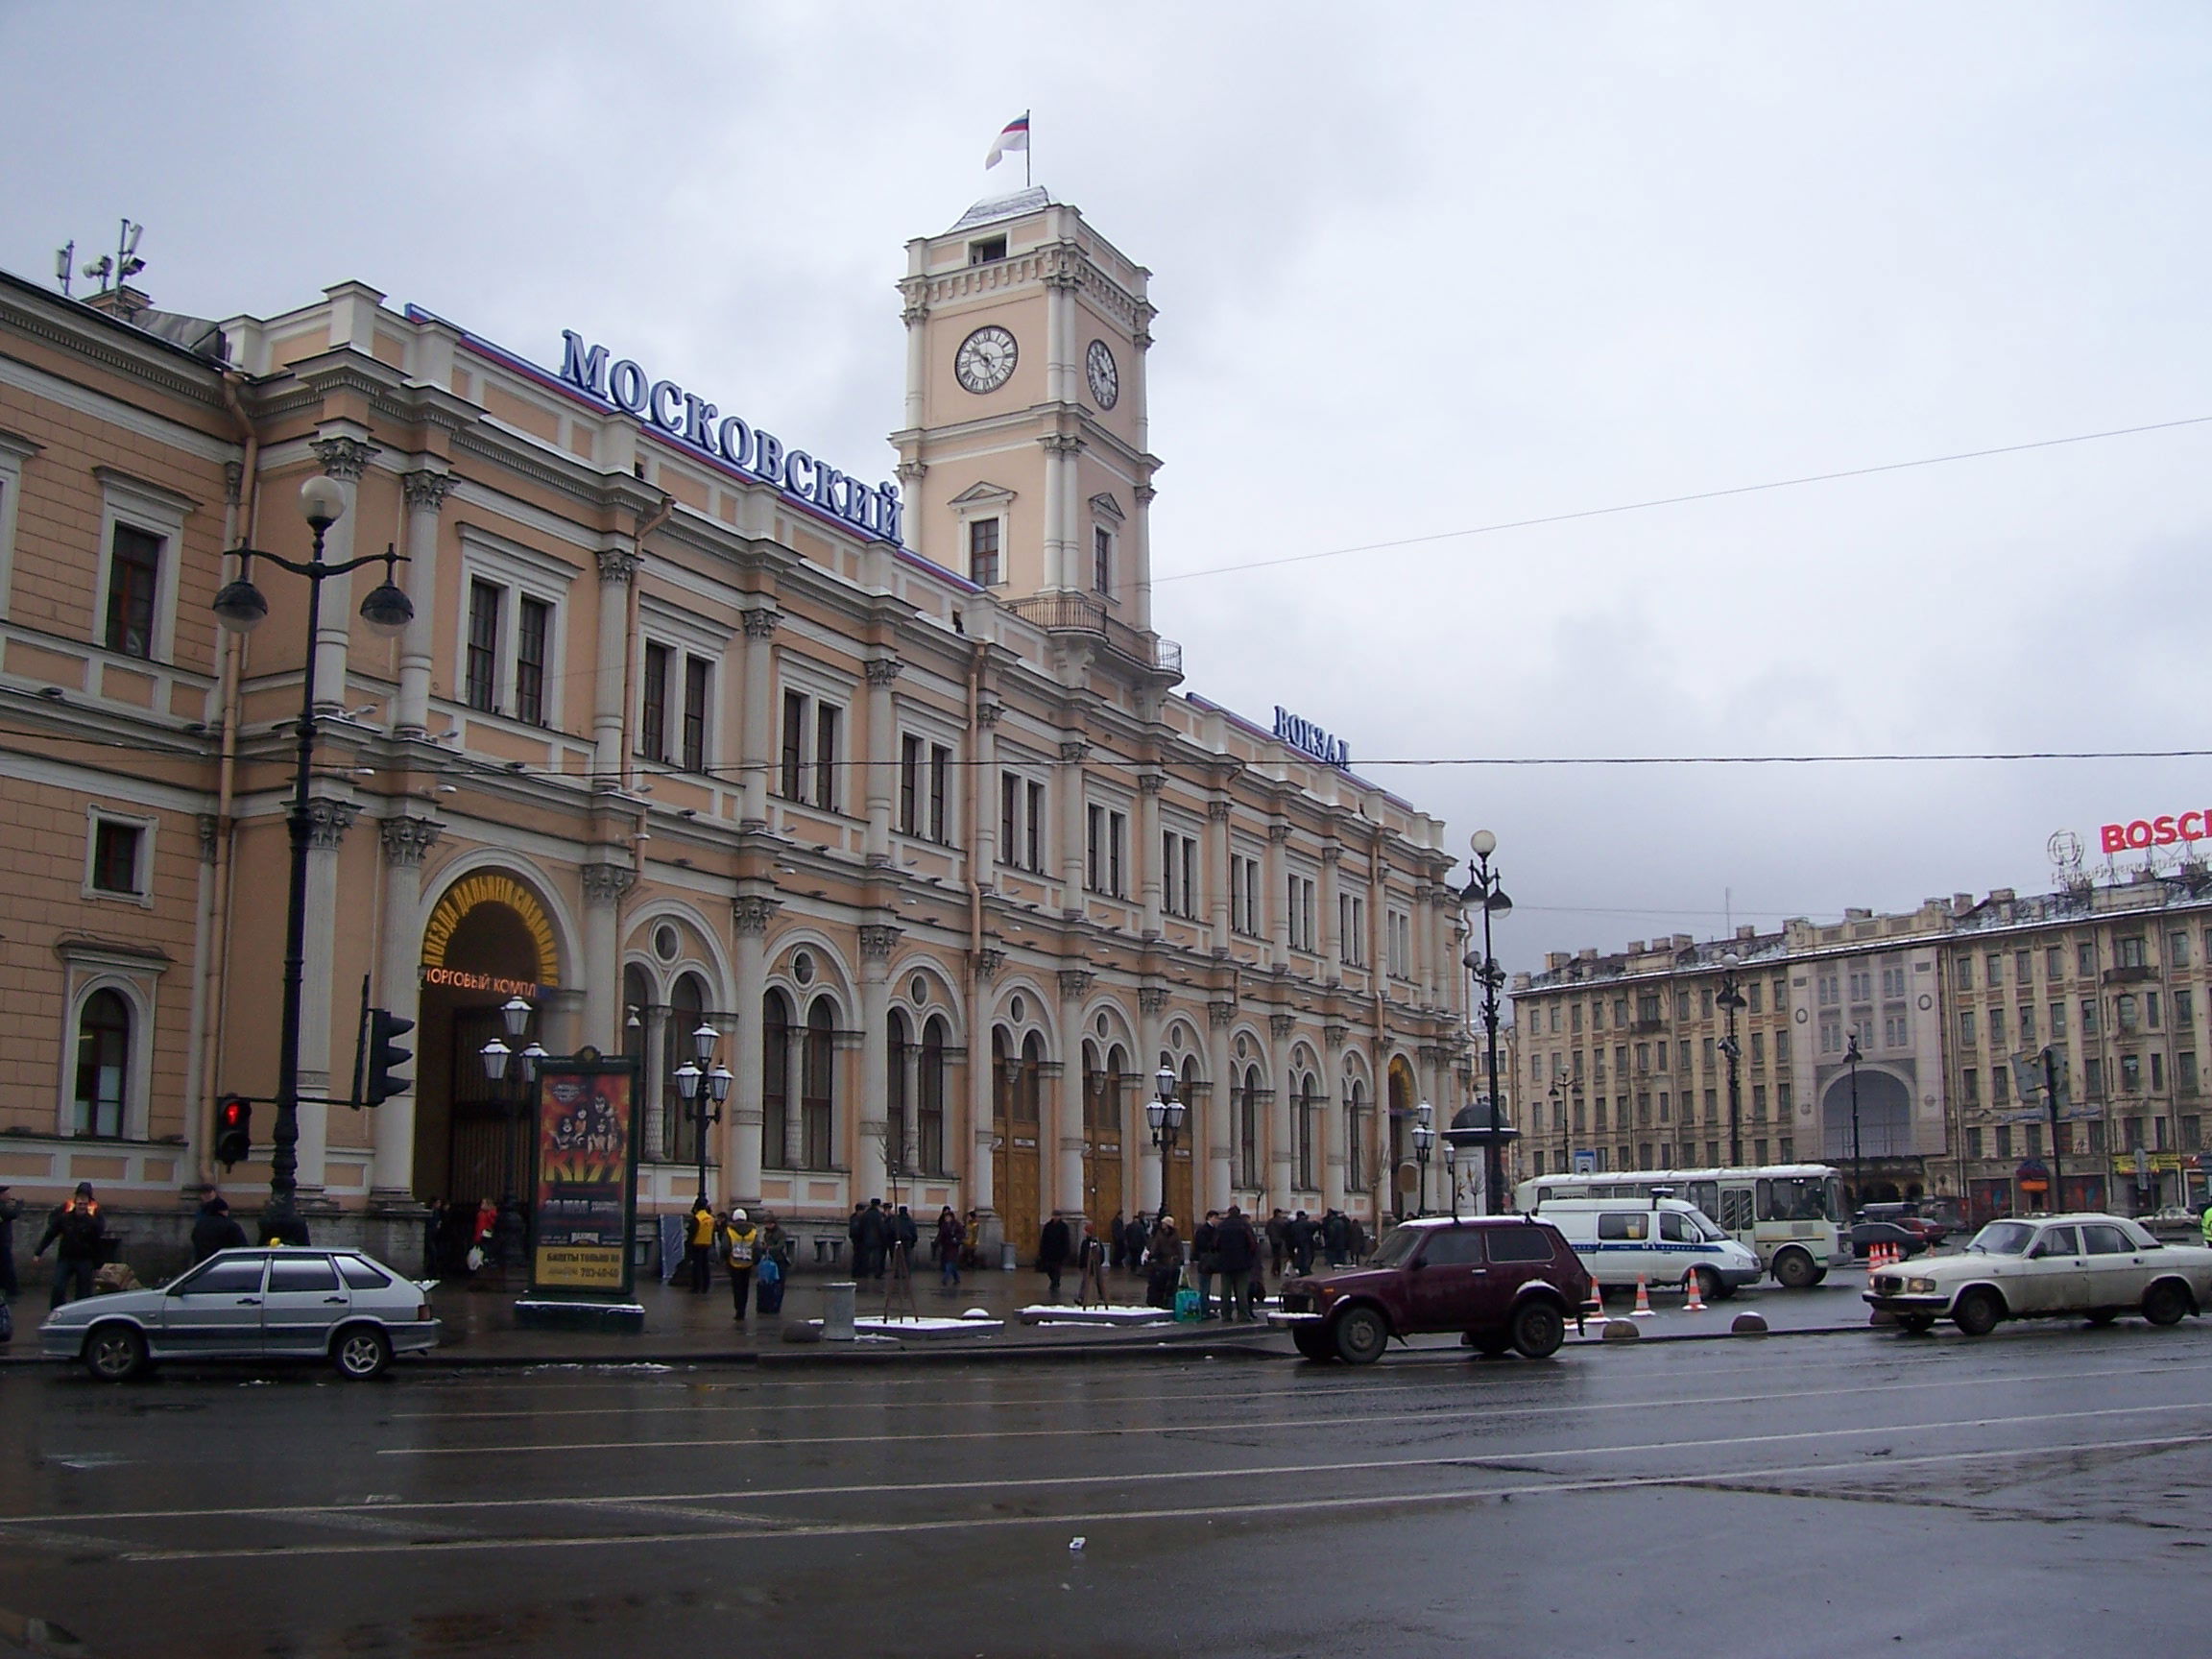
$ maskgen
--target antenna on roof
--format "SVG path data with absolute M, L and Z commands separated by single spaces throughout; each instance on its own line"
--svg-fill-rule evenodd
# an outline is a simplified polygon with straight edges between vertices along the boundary
M 65 297 L 71 297 L 70 288 L 72 278 L 75 244 L 73 239 L 56 252 L 56 276 Z

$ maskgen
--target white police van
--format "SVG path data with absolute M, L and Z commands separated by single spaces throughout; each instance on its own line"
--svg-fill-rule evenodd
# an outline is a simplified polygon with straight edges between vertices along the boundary
M 1732 1295 L 1738 1287 L 1759 1281 L 1763 1271 L 1756 1253 L 1732 1238 L 1692 1204 L 1669 1196 L 1645 1198 L 1563 1198 L 1542 1203 L 1536 1214 L 1558 1228 L 1600 1289 L 1632 1287 L 1641 1276 L 1649 1287 L 1687 1290 L 1691 1277 L 1695 1274 L 1701 1298 L 1713 1300 Z

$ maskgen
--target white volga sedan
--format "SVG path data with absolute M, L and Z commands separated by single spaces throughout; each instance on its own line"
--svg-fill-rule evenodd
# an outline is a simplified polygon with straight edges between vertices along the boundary
M 41 1352 L 47 1358 L 81 1361 L 97 1379 L 121 1382 L 159 1361 L 325 1359 L 348 1379 L 372 1379 L 386 1370 L 395 1352 L 420 1352 L 438 1345 L 442 1324 L 431 1314 L 424 1287 L 362 1253 L 344 1249 L 268 1248 L 225 1250 L 162 1287 L 104 1294 L 68 1303 L 49 1315 L 40 1330 Z
M 1984 1335 L 2006 1318 L 2078 1317 L 2102 1326 L 2124 1314 L 2138 1313 L 2154 1325 L 2172 1325 L 2201 1310 L 2212 1298 L 2212 1248 L 2162 1244 L 2133 1220 L 2098 1213 L 1993 1221 L 1982 1229 L 1960 1254 L 1919 1258 L 1870 1273 L 1864 1298 L 1877 1311 L 1891 1314 L 1907 1333 L 1923 1333 L 1943 1317 L 1970 1335 Z

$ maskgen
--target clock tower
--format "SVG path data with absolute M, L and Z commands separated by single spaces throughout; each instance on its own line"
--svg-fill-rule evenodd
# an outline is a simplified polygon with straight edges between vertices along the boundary
M 900 285 L 908 345 L 904 427 L 892 435 L 906 500 L 906 540 L 913 550 L 1043 621 L 1097 612 L 1100 632 L 1150 631 L 1148 512 L 1158 462 L 1147 450 L 1144 354 L 1151 342 L 1147 271 L 1125 257 L 1087 224 L 1079 211 L 1036 188 L 975 204 L 949 231 L 908 243 L 908 273 Z

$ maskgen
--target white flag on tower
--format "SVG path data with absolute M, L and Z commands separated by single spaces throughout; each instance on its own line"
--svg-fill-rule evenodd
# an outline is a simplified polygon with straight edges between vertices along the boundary
M 986 168 L 995 167 L 1009 151 L 1028 151 L 1030 115 L 1025 113 L 1010 122 L 995 139 L 986 159 Z

